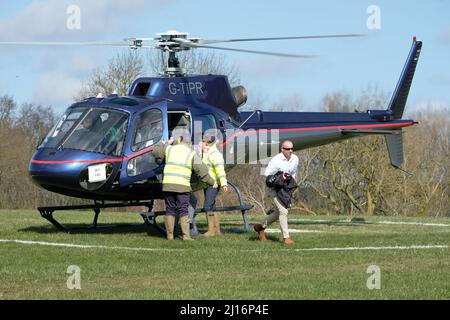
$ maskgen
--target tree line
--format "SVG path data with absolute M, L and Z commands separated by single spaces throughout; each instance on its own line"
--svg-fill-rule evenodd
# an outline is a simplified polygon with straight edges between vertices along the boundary
M 28 166 L 31 158 L 37 147 L 50 130 L 57 120 L 57 116 L 51 107 L 46 107 L 30 103 L 26 103 L 19 105 L 11 96 L 3 95 L 0 100 L 0 208 L 35 208 L 38 206 L 53 204 L 58 205 L 78 203 L 79 201 L 70 198 L 57 195 L 46 191 L 39 188 L 32 183 L 28 173 Z

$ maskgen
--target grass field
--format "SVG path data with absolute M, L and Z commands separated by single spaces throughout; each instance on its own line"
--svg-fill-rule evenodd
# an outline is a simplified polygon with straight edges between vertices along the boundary
M 348 217 L 318 217 L 290 216 L 290 228 L 304 232 L 290 233 L 296 244 L 287 247 L 279 243 L 280 233 L 269 233 L 267 242 L 257 241 L 256 233 L 225 233 L 220 237 L 184 242 L 179 239 L 169 242 L 149 227 L 71 234 L 59 232 L 33 210 L 0 210 L 0 299 L 450 299 L 450 219 L 382 217 L 372 217 L 350 222 Z M 99 223 L 142 222 L 137 213 L 107 213 L 100 215 Z M 66 212 L 56 214 L 61 221 L 70 224 L 89 222 L 92 214 L 85 212 Z M 81 289 L 68 290 L 67 285 L 67 268 L 72 265 L 80 267 Z M 367 281 L 373 274 L 366 271 L 371 264 L 380 267 L 381 289 L 368 290 Z M 222 214 L 223 231 L 243 227 L 240 215 Z M 199 228 L 205 229 L 204 215 L 198 217 Z M 259 221 L 263 216 L 250 215 L 251 223 Z M 68 247 L 73 244 L 86 246 Z M 273 224 L 275 232 L 279 225 Z M 26 243 L 15 240 L 33 241 Z

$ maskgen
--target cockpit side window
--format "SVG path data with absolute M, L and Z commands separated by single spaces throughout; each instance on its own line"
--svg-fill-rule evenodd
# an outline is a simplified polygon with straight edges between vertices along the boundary
M 136 119 L 137 124 L 132 146 L 131 148 L 133 152 L 149 147 L 160 141 L 162 137 L 163 133 L 162 112 L 157 109 L 150 109 L 140 114 Z
M 87 151 L 91 151 L 109 155 L 120 155 L 122 151 L 123 143 L 125 135 L 127 129 L 128 117 L 126 113 L 114 110 L 94 108 L 85 114 L 77 126 L 63 142 L 62 147 Z
M 42 147 L 50 148 L 54 148 L 58 147 L 62 140 L 73 127 L 76 122 L 82 117 L 82 115 L 88 111 L 86 108 L 82 109 L 78 108 L 76 109 L 71 109 L 67 111 L 53 128 L 49 133 L 45 139 L 38 148 L 44 148 Z
M 64 148 L 95 152 L 110 155 L 121 155 L 123 148 L 125 135 L 127 130 L 129 114 L 123 111 L 94 107 L 78 107 L 69 109 L 62 118 L 51 131 L 39 148 Z

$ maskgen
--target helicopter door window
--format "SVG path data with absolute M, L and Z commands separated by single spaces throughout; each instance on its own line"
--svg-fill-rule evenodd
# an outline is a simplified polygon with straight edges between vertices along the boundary
M 216 122 L 214 117 L 215 116 L 207 114 L 209 115 L 201 115 L 195 118 L 196 121 L 201 121 L 201 123 L 202 133 L 203 133 L 209 129 L 216 129 Z
M 168 111 L 168 126 L 169 136 L 172 136 L 172 133 L 174 129 L 183 129 L 189 132 L 190 134 L 191 130 L 190 129 L 191 125 L 190 114 L 184 111 Z
M 151 109 L 144 112 L 139 115 L 136 120 L 136 129 L 132 147 L 131 148 L 133 152 L 135 152 L 153 145 L 160 141 L 163 135 L 162 112 L 158 109 Z

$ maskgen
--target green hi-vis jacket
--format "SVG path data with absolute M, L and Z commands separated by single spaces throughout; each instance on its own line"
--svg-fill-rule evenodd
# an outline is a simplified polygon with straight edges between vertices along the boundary
M 222 186 L 226 186 L 227 184 L 226 174 L 224 166 L 224 160 L 223 156 L 220 152 L 214 143 L 209 149 L 207 153 L 203 154 L 202 162 L 207 165 L 209 172 L 210 176 L 215 179 L 218 184 Z
M 161 144 L 152 151 L 155 158 L 159 158 L 166 163 L 163 174 L 163 186 L 162 190 L 166 192 L 177 192 L 179 193 L 192 191 L 190 184 L 191 175 L 193 169 L 202 181 L 212 186 L 215 181 L 209 174 L 208 167 L 204 164 L 198 156 L 188 145 L 182 143 L 174 146 Z

